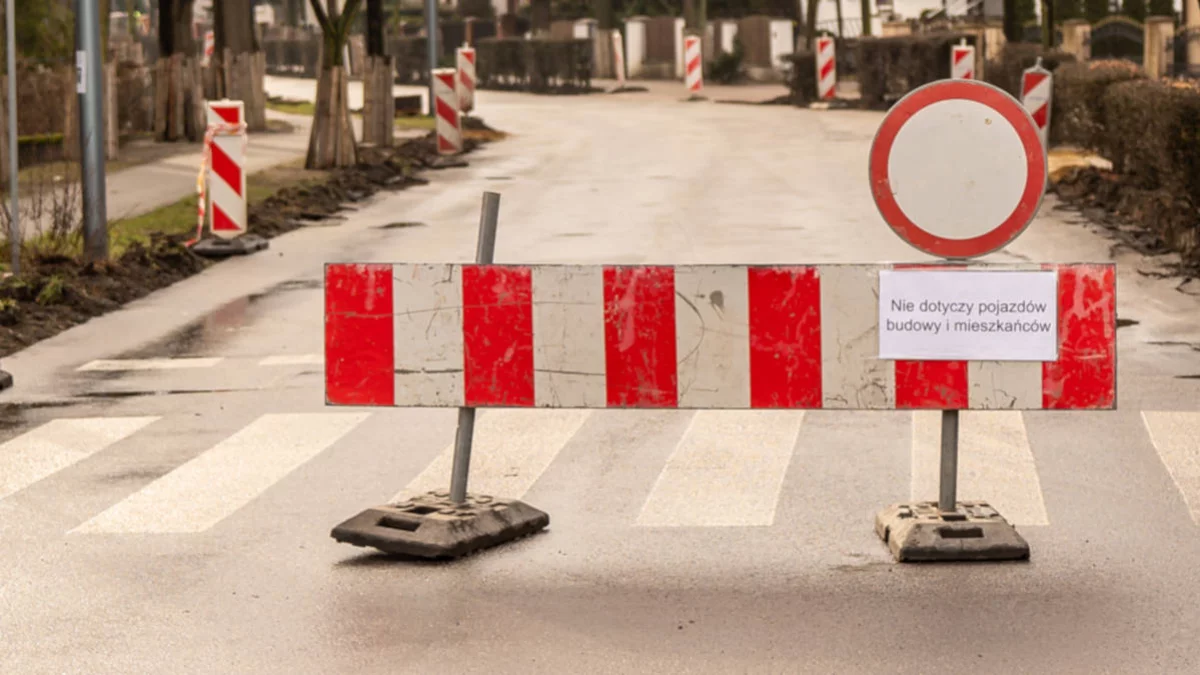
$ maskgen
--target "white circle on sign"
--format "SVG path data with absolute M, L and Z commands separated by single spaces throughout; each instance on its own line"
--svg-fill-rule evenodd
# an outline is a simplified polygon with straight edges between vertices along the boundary
M 888 175 L 896 203 L 908 218 L 929 234 L 946 239 L 971 239 L 995 230 L 1014 212 L 1021 200 L 1029 174 L 1026 151 L 1015 129 L 992 107 L 968 99 L 951 99 L 933 103 L 915 112 L 897 132 L 888 160 Z

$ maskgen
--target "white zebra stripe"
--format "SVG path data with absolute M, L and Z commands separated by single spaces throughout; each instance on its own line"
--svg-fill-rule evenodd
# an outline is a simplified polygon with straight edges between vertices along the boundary
M 181 357 L 179 358 L 162 358 L 111 360 L 94 360 L 76 369 L 77 372 L 109 372 L 192 369 L 210 368 L 225 360 L 221 357 L 207 357 L 201 358 Z
M 368 417 L 370 413 L 315 413 L 311 414 L 267 414 L 188 462 L 74 529 L 73 533 L 194 533 L 206 531 L 250 502 L 290 473 L 342 438 Z

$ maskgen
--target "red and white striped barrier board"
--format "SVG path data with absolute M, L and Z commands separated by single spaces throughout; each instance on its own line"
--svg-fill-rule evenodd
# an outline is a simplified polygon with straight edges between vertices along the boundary
M 205 139 L 205 152 L 208 169 L 206 182 L 211 195 L 210 226 L 213 236 L 230 239 L 245 233 L 247 228 L 247 216 L 245 158 L 246 138 L 243 101 L 221 100 L 207 102 L 207 121 L 208 129 Z M 204 201 L 202 193 L 197 205 L 202 209 Z
M 456 85 L 457 69 L 447 68 L 433 70 L 436 119 L 436 130 L 439 155 L 452 155 L 462 153 L 463 142 L 459 104 Z
M 952 47 L 951 69 L 951 79 L 974 79 L 975 51 L 975 47 L 970 45 L 963 44 L 961 45 L 956 45 Z
M 836 76 L 835 42 L 832 37 L 823 36 L 817 38 L 817 55 L 816 62 L 818 86 L 818 98 L 823 100 L 835 98 Z
M 1057 279 L 1057 362 L 897 361 L 879 360 L 879 276 L 889 265 L 750 266 L 713 265 L 609 266 L 411 264 L 330 264 L 325 268 L 326 403 L 346 406 L 743 409 L 749 408 L 832 409 L 1111 409 L 1115 407 L 1115 267 L 1111 264 L 1005 266 L 1000 269 L 1053 270 Z M 995 265 L 953 267 L 996 270 Z
M 625 84 L 625 70 L 624 47 L 622 33 L 618 30 L 612 31 L 612 44 L 614 59 L 614 65 L 616 73 L 616 78 L 618 83 L 618 87 L 623 87 Z
M 1050 122 L 1053 77 L 1050 72 L 1041 66 L 1041 58 L 1036 64 L 1023 72 L 1022 83 L 1022 104 L 1034 121 L 1044 150 L 1048 150 L 1048 130 Z
M 456 60 L 459 73 L 457 83 L 457 88 L 459 100 L 459 109 L 464 113 L 473 110 L 474 93 L 476 86 L 476 52 L 474 48 L 467 46 L 456 49 Z
M 698 94 L 703 90 L 702 44 L 699 36 L 686 36 L 685 43 L 686 85 L 690 94 Z

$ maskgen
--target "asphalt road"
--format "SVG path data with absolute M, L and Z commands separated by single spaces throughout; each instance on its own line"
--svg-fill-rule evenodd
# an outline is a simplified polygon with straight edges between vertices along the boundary
M 331 261 L 470 261 L 482 191 L 502 193 L 497 262 L 815 263 L 921 260 L 877 216 L 865 179 L 868 147 L 881 114 L 682 102 L 668 89 L 638 95 L 544 98 L 483 92 L 478 114 L 513 137 L 470 156 L 471 167 L 440 172 L 430 185 L 377 199 L 327 227 L 312 227 L 275 239 L 268 252 L 230 262 L 4 360 L 18 382 L 4 397 L 0 474 L 0 671 L 15 673 L 664 673 L 1197 672 L 1200 622 L 1200 379 L 1200 302 L 1175 280 L 1142 275 L 1154 264 L 1119 250 L 1119 318 L 1119 386 L 1118 412 L 964 414 L 961 497 L 988 499 L 1013 520 L 1033 547 L 1031 562 L 999 565 L 896 565 L 871 529 L 874 512 L 895 501 L 936 497 L 928 414 L 838 412 L 785 413 L 494 411 L 479 416 L 472 489 L 525 500 L 552 514 L 548 532 L 450 565 L 396 562 L 332 541 L 328 531 L 347 517 L 405 491 L 444 485 L 455 411 L 326 409 L 322 390 L 322 264 Z M 1047 197 L 1038 220 L 998 261 L 1106 261 L 1114 253 L 1109 239 Z M 749 483 L 711 466 L 760 470 Z

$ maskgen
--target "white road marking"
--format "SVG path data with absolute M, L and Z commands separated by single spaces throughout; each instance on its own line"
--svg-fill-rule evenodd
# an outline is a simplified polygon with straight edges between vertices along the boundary
M 1200 413 L 1190 412 L 1168 412 L 1142 411 L 1142 417 L 1154 447 L 1185 502 L 1194 523 L 1200 524 Z
M 0 445 L 0 500 L 5 498 L 59 471 L 81 461 L 142 429 L 161 418 L 154 416 L 140 417 L 83 418 L 53 420 Z
M 274 484 L 336 442 L 368 417 L 369 413 L 312 413 L 308 414 L 266 414 L 208 450 L 74 529 L 72 533 L 195 533 L 207 530 L 251 501 Z
M 1030 526 L 1048 525 L 1049 521 L 1042 495 L 1038 472 L 1026 433 L 1022 413 L 1017 411 L 966 411 L 960 413 L 958 501 L 984 501 L 992 505 L 1012 524 Z M 938 497 L 941 419 L 940 411 L 913 412 L 912 471 L 911 498 L 915 501 L 936 501 Z
M 637 520 L 639 526 L 708 527 L 737 526 L 768 526 L 773 523 L 777 502 L 803 420 L 803 413 L 798 411 L 755 411 L 719 410 L 697 412 L 656 482 Z
M 591 410 L 570 409 L 566 410 L 492 409 L 479 413 L 474 434 L 468 488 L 469 492 L 513 499 L 521 499 L 591 415 Z M 454 448 L 453 442 L 394 498 L 396 502 L 427 492 L 449 490 Z
M 324 354 L 300 354 L 298 355 L 280 355 L 267 357 L 258 362 L 258 366 L 280 366 L 303 365 L 323 365 L 324 361 Z
M 99 371 L 104 372 L 164 370 L 196 369 L 213 367 L 225 359 L 221 357 L 185 357 L 181 358 L 164 358 L 113 360 L 98 360 L 92 361 L 78 368 L 77 372 Z

